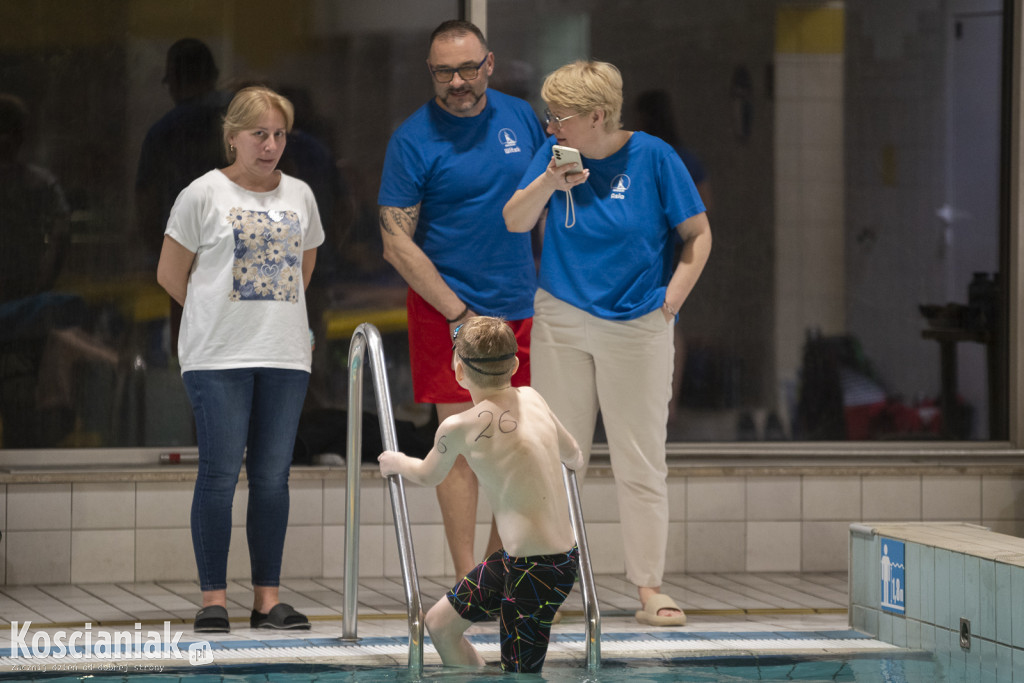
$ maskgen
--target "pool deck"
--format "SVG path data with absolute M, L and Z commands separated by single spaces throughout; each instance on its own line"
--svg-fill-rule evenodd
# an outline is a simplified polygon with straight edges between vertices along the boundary
M 309 616 L 313 627 L 307 631 L 266 631 L 248 627 L 252 588 L 237 582 L 228 587 L 231 634 L 196 634 L 190 629 L 201 593 L 196 583 L 98 584 L 47 586 L 0 586 L 0 630 L 0 673 L 26 669 L 29 664 L 42 671 L 65 667 L 81 671 L 98 670 L 111 659 L 54 657 L 59 631 L 64 642 L 77 630 L 79 646 L 87 633 L 94 645 L 117 634 L 140 632 L 143 646 L 155 630 L 164 646 L 177 635 L 181 656 L 157 658 L 144 647 L 117 659 L 130 667 L 188 666 L 188 645 L 206 640 L 211 646 L 205 655 L 219 665 L 269 661 L 401 666 L 409 663 L 408 624 L 403 585 L 396 579 L 373 578 L 360 581 L 356 641 L 343 639 L 343 580 L 290 580 L 282 583 L 281 598 Z M 846 573 L 672 574 L 666 577 L 662 591 L 672 595 L 689 616 L 686 627 L 657 628 L 639 624 L 632 615 L 638 606 L 633 587 L 621 576 L 599 575 L 596 579 L 601 616 L 601 660 L 617 659 L 768 654 L 827 654 L 895 650 L 891 646 L 849 629 L 847 614 L 847 578 Z M 577 588 L 563 607 L 564 619 L 554 627 L 548 661 L 586 661 L 586 631 L 581 594 Z M 496 623 L 474 625 L 468 633 L 488 662 L 499 659 Z M 422 577 L 419 586 L 426 609 L 454 582 L 447 577 Z M 21 642 L 40 648 L 52 642 L 51 657 L 45 660 L 16 656 Z M 440 663 L 428 640 L 423 656 L 425 665 Z

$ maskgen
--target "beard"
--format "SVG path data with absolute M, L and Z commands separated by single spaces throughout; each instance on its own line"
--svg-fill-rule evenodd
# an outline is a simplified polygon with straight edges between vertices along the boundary
M 446 90 L 444 94 L 440 99 L 445 108 L 452 112 L 460 112 L 473 110 L 484 96 L 485 90 L 477 93 L 470 87 L 465 87 L 454 90 L 450 89 Z M 469 96 L 455 100 L 452 96 Z

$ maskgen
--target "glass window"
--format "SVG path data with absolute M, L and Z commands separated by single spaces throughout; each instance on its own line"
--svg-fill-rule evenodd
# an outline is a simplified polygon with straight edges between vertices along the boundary
M 490 0 L 485 29 L 497 60 L 491 86 L 524 98 L 541 114 L 540 86 L 546 73 L 582 55 L 613 62 L 624 76 L 624 127 L 656 133 L 674 143 L 704 197 L 716 242 L 708 268 L 679 316 L 670 439 L 682 442 L 769 440 L 996 440 L 1007 438 L 1007 295 L 1003 288 L 1008 197 L 1000 156 L 1010 145 L 1003 129 L 1004 3 L 859 0 L 845 2 Z M 457 17 L 463 3 L 403 1 L 384 14 L 377 3 L 200 1 L 88 0 L 72 3 L 12 0 L 0 6 L 0 127 L 0 420 L 2 449 L 146 448 L 172 450 L 194 446 L 193 424 L 174 349 L 175 313 L 154 275 L 167 213 L 183 184 L 223 162 L 218 117 L 235 88 L 258 81 L 275 87 L 294 101 L 297 121 L 280 167 L 313 186 L 327 234 L 308 296 L 316 349 L 303 435 L 307 452 L 343 452 L 348 339 L 358 322 L 372 321 L 383 331 L 397 418 L 413 429 L 430 430 L 431 410 L 412 403 L 405 329 L 405 283 L 381 257 L 376 198 L 385 147 L 392 131 L 433 93 L 425 61 L 429 33 L 441 20 Z

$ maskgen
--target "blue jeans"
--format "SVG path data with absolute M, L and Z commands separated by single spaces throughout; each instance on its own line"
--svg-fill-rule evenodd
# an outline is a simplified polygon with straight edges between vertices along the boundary
M 183 374 L 184 384 L 194 412 L 199 452 L 199 465 L 191 511 L 191 531 L 202 591 L 225 589 L 228 552 L 231 532 L 233 498 L 244 455 L 249 489 L 246 526 L 253 586 L 278 586 L 289 511 L 288 479 L 298 424 L 310 375 L 304 371 L 254 367 L 241 369 L 190 371 Z

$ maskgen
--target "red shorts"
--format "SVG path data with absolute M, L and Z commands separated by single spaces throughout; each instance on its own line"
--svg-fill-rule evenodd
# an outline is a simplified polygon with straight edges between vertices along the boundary
M 449 404 L 471 402 L 470 393 L 457 384 L 452 367 L 452 344 L 448 324 L 444 316 L 410 288 L 407 297 L 409 348 L 415 401 L 421 403 Z M 511 379 L 512 386 L 530 386 L 529 346 L 532 318 L 522 320 L 508 321 L 515 334 L 518 344 L 519 368 Z

